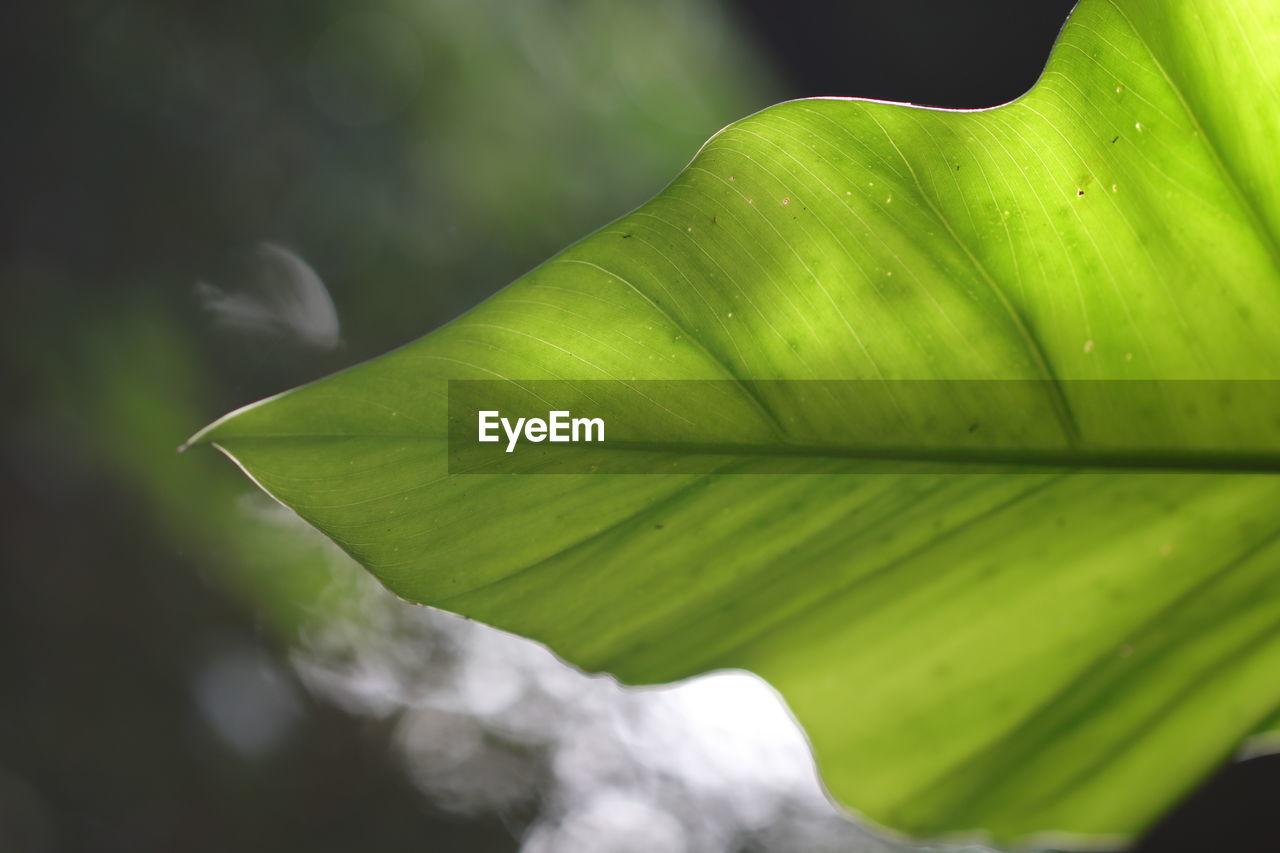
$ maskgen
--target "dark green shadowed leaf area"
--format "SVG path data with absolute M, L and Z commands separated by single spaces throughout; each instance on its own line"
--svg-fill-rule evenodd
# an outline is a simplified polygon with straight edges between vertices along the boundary
M 561 253 L 450 325 L 384 357 L 229 415 L 192 439 L 217 445 L 266 490 L 335 540 L 395 592 L 544 642 L 571 663 L 634 683 L 666 682 L 729 666 L 758 672 L 782 693 L 809 736 L 832 796 L 876 824 L 922 838 L 976 832 L 1004 842 L 1082 837 L 1117 844 L 1141 830 L 1244 744 L 1274 744 L 1280 701 L 1280 422 L 1266 406 L 1243 433 L 1229 422 L 1243 389 L 1280 379 L 1280 8 L 1268 0 L 1083 0 L 1062 32 L 1041 80 L 1024 98 L 993 109 L 960 113 L 838 98 L 783 103 L 725 128 L 656 199 Z M 631 439 L 657 446 L 679 474 L 464 474 L 449 467 L 449 379 L 600 384 L 637 389 L 647 380 L 706 381 L 698 423 L 676 430 L 640 398 L 604 418 L 630 418 Z M 1017 465 L 1018 452 L 1044 449 L 1016 430 L 974 429 L 944 462 L 913 468 L 911 429 L 893 437 L 900 470 L 860 455 L 865 398 L 796 391 L 809 380 L 894 383 L 1027 382 L 1043 390 L 1053 464 Z M 1159 380 L 1235 383 L 1235 405 L 1127 405 L 1124 393 L 1101 405 L 1082 389 Z M 1120 423 L 1130 440 L 1102 466 L 1089 448 Z M 756 450 L 822 447 L 794 463 Z M 683 448 L 715 458 L 695 470 L 678 467 Z M 622 452 L 605 445 L 569 445 L 602 461 Z M 1019 414 L 993 395 L 986 423 Z M 982 472 L 965 462 L 990 450 L 1003 464 Z

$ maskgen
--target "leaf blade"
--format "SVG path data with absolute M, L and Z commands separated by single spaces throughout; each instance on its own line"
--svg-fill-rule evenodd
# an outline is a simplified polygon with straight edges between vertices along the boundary
M 226 419 L 196 437 L 216 443 L 266 489 L 336 540 L 397 593 L 540 639 L 570 661 L 639 682 L 672 680 L 716 667 L 750 668 L 777 685 L 807 729 L 832 793 L 876 822 L 929 837 L 979 829 L 1006 841 L 1058 830 L 1108 839 L 1134 834 L 1280 708 L 1280 691 L 1264 674 L 1279 658 L 1277 477 L 1245 474 L 1014 473 L 1008 474 L 869 473 L 858 459 L 831 459 L 826 475 L 784 475 L 751 459 L 726 458 L 718 474 L 451 477 L 445 457 L 448 379 L 633 382 L 656 377 L 732 385 L 707 406 L 753 441 L 841 441 L 848 403 L 803 401 L 758 380 L 1029 380 L 1048 384 L 1061 439 L 1073 447 L 1135 417 L 1159 440 L 1220 428 L 1214 415 L 1143 411 L 1089 400 L 1079 380 L 1280 379 L 1277 163 L 1264 155 L 1280 117 L 1215 96 L 1215 86 L 1270 92 L 1280 79 L 1280 60 L 1264 50 L 1280 21 L 1265 4 L 1084 1 L 1072 16 L 1036 89 L 1007 106 L 965 114 L 835 98 L 782 104 L 726 128 L 655 201 L 565 251 L 450 326 L 390 355 Z

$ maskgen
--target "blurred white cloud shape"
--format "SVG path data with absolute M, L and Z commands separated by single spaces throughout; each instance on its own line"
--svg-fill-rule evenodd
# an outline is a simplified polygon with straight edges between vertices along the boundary
M 658 769 L 685 779 L 688 784 L 710 791 L 729 786 L 740 792 L 753 789 L 765 800 L 787 793 L 800 793 L 817 801 L 824 797 L 806 737 L 778 692 L 760 677 L 742 670 L 719 670 L 667 687 L 651 688 L 663 700 L 652 717 L 630 734 L 642 743 L 654 743 L 674 735 L 677 742 L 667 749 L 645 751 L 647 760 Z M 763 811 L 755 802 L 752 810 Z
M 197 706 L 206 722 L 225 743 L 243 756 L 251 758 L 267 752 L 286 737 L 302 713 L 301 702 L 285 674 L 265 655 L 255 649 L 233 648 L 224 651 L 212 659 L 196 674 L 192 687 Z
M 271 243 L 261 243 L 251 253 L 244 282 L 237 291 L 228 291 L 203 280 L 196 283 L 196 293 L 217 324 L 227 330 L 265 336 L 286 338 L 290 342 L 321 350 L 331 350 L 340 343 L 340 328 L 336 309 L 327 289 L 315 271 L 293 251 Z
M 687 835 L 680 821 L 657 805 L 628 791 L 616 789 L 605 789 L 596 792 L 584 803 L 557 821 L 545 821 L 533 828 L 521 847 L 521 853 L 651 853 L 656 850 L 665 853 L 683 853 L 689 849 Z

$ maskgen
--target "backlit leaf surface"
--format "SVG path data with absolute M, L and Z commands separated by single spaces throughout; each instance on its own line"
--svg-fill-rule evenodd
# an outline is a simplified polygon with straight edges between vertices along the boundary
M 1035 88 L 1018 101 L 985 111 L 950 112 L 839 98 L 784 103 L 719 132 L 655 200 L 561 253 L 449 326 L 370 363 L 229 415 L 195 437 L 216 444 L 258 483 L 353 554 L 391 589 L 411 600 L 438 606 L 547 643 L 569 662 L 649 684 L 740 666 L 766 678 L 786 699 L 812 741 L 826 786 L 849 807 L 877 823 L 918 837 L 981 831 L 1001 841 L 1070 833 L 1119 840 L 1146 826 L 1252 735 L 1274 728 L 1280 707 L 1280 481 L 1273 452 L 1218 466 L 1210 455 L 1184 470 L 1092 466 L 1069 455 L 1077 441 L 1134 422 L 1179 469 L 1177 438 L 1218 433 L 1216 407 L 1156 412 L 1090 404 L 1083 380 L 1280 380 L 1280 6 L 1264 0 L 1082 0 Z M 656 419 L 649 439 L 675 461 L 695 439 L 721 456 L 710 474 L 514 476 L 449 474 L 446 458 L 446 380 L 715 380 L 702 409 L 723 426 L 704 434 L 673 437 Z M 1049 396 L 1066 449 L 1061 465 L 984 472 L 872 468 L 843 431 L 853 404 L 750 380 L 1036 380 Z M 734 446 L 809 447 L 801 474 Z M 1015 417 L 992 398 L 988 420 Z

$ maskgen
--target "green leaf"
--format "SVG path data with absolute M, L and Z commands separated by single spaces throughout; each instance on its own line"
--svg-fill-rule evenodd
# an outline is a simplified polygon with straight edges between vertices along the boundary
M 1252 396 L 1235 385 L 1223 405 L 1129 405 L 1119 380 L 1280 380 L 1280 44 L 1280 8 L 1267 0 L 1082 0 L 1034 90 L 989 111 L 953 112 L 847 99 L 783 103 L 725 128 L 654 201 L 556 256 L 459 320 L 385 357 L 226 416 L 192 440 L 215 443 L 267 491 L 333 538 L 398 594 L 541 640 L 572 663 L 632 682 L 665 682 L 726 666 L 753 670 L 779 689 L 810 736 L 826 784 L 837 799 L 876 823 L 922 837 L 979 831 L 1002 841 L 1066 833 L 1113 841 L 1140 831 L 1247 738 L 1275 728 L 1280 703 L 1280 476 L 1271 397 L 1245 433 L 1229 429 Z M 637 380 L 705 381 L 699 421 L 683 432 L 620 392 L 609 414 L 682 474 L 450 474 L 448 379 L 611 383 L 639 394 Z M 798 380 L 929 380 L 934 388 L 968 388 L 990 427 L 1022 416 L 999 395 L 1022 379 L 1046 395 L 1031 425 L 1054 434 L 1048 455 L 1016 429 L 978 429 L 944 461 L 911 468 L 924 432 L 907 427 L 888 451 L 867 447 L 880 433 L 846 428 L 862 415 L 856 397 L 800 392 Z M 986 474 L 961 465 L 989 450 L 1003 463 Z M 605 444 L 575 450 L 599 461 L 624 452 Z

